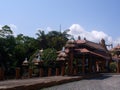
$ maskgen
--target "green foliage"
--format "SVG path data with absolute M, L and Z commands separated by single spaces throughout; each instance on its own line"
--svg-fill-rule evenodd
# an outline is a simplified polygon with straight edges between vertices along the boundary
M 50 67 L 54 66 L 55 61 L 57 57 L 57 53 L 55 52 L 58 52 L 54 49 L 48 48 L 49 49 L 45 49 L 42 54 L 42 59 L 44 62 L 45 67 L 46 66 L 50 66 Z
M 46 34 L 45 33 L 45 32 L 41 30 L 40 29 L 36 35 L 38 36 L 37 40 L 39 41 L 40 47 L 44 49 L 51 48 L 55 48 L 57 50 L 61 50 L 61 49 L 65 44 L 68 39 L 68 38 L 70 35 L 66 33 L 70 30 L 65 30 L 64 32 L 52 31 L 51 31 Z
M 110 64 L 110 68 L 111 72 L 116 72 L 117 67 L 116 62 L 111 62 Z
M 70 30 L 65 30 L 64 32 L 52 31 L 48 32 L 50 33 L 45 34 L 45 32 L 40 30 L 38 32 L 36 35 L 38 36 L 37 39 L 27 36 L 22 35 L 24 34 L 20 34 L 15 37 L 14 38 L 13 33 L 11 29 L 8 25 L 4 25 L 0 31 L 0 67 L 2 67 L 7 71 L 8 71 L 9 73 L 10 69 L 15 69 L 15 67 L 22 67 L 22 63 L 27 57 L 31 62 L 34 55 L 34 53 L 38 51 L 39 49 L 43 49 L 42 58 L 46 67 L 51 66 L 49 67 L 54 67 L 55 65 L 55 61 L 57 57 L 57 55 L 56 51 L 61 49 L 65 44 L 68 39 L 68 38 L 66 37 L 71 36 L 66 33 Z M 32 66 L 32 63 L 30 63 L 31 65 L 29 66 Z
M 8 25 L 5 25 L 5 27 L 4 25 L 0 31 L 0 37 L 5 37 L 9 35 L 12 35 L 13 33 L 11 29 Z

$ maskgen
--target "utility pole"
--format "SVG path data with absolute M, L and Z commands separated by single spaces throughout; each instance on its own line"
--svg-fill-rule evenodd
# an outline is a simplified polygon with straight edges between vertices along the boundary
M 61 23 L 59 29 L 60 27 L 60 34 L 61 32 Z

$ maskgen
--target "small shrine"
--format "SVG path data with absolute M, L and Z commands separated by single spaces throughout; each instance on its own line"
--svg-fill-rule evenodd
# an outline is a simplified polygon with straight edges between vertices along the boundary
M 68 56 L 67 53 L 65 51 L 65 47 L 63 47 L 62 51 L 59 53 L 57 59 L 56 58 L 57 64 L 58 64 L 62 67 L 60 68 L 61 70 L 61 75 L 64 76 L 65 74 L 65 66 L 68 59 L 67 60 Z M 56 70 L 56 75 L 59 75 L 58 72 L 59 74 L 58 67 Z
M 41 76 L 42 78 L 43 74 L 43 59 L 42 61 L 41 57 L 43 50 L 39 50 L 36 55 L 34 59 L 32 60 L 33 64 L 37 67 L 38 70 L 39 68 L 39 76 Z

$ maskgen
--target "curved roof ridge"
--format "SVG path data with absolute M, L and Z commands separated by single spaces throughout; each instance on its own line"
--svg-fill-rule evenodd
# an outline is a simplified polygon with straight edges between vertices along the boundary
M 87 40 L 86 39 L 86 43 L 87 45 L 97 49 L 99 49 L 103 51 L 107 51 L 106 50 L 101 44 Z

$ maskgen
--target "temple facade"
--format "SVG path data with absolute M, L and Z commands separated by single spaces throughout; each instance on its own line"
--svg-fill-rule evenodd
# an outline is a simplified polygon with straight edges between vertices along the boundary
M 64 50 L 61 51 L 58 55 L 57 61 L 61 63 L 62 67 L 64 67 L 65 70 L 61 69 L 62 70 L 64 71 L 61 71 L 62 73 L 66 70 L 66 74 L 71 75 L 83 74 L 87 73 L 102 72 L 107 72 L 108 70 L 109 64 L 111 60 L 110 55 L 107 49 L 105 44 L 105 40 L 103 38 L 100 43 L 96 43 L 86 40 L 86 38 L 83 39 L 85 40 L 81 40 L 80 36 L 79 38 L 78 36 L 78 40 L 68 40 L 65 45 Z
M 116 62 L 116 72 L 119 73 L 120 73 L 120 45 L 118 43 L 118 45 L 111 49 L 110 51 L 112 58 L 112 62 Z

